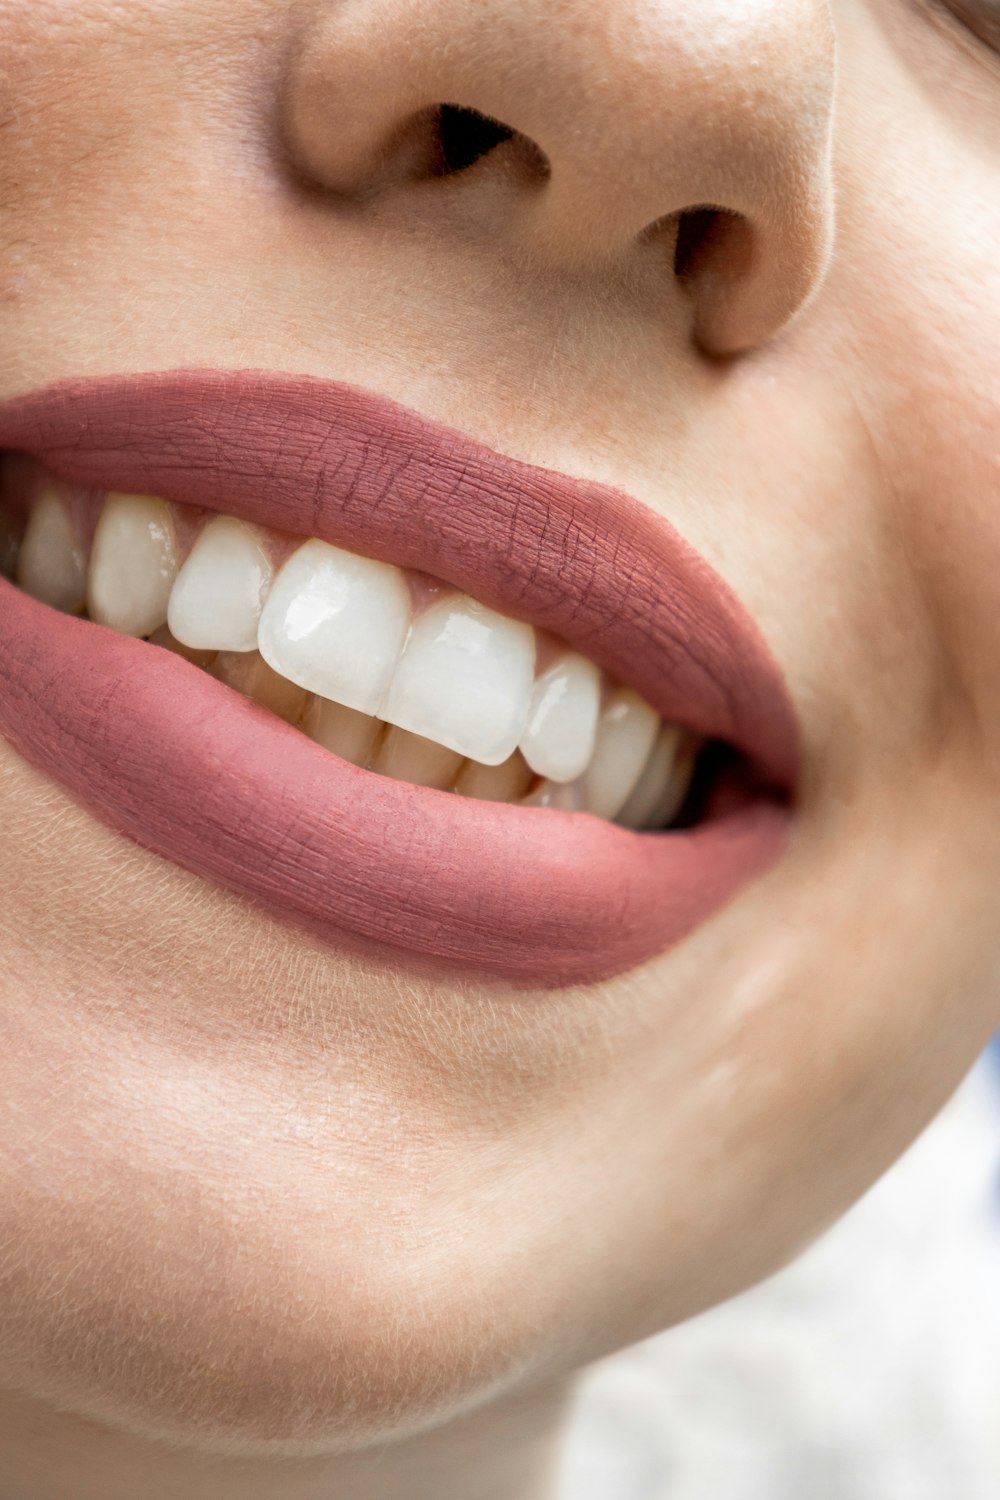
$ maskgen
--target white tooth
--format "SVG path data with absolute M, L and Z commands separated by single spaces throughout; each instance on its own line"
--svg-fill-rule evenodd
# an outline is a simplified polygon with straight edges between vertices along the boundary
M 258 653 L 219 652 L 211 673 L 232 688 L 289 723 L 295 723 L 306 708 L 308 695 L 305 690 L 276 673 Z
M 367 766 L 371 760 L 378 737 L 384 727 L 380 720 L 321 697 L 315 697 L 310 700 L 302 721 L 302 728 L 311 739 L 345 760 L 362 767 Z
M 149 635 L 149 642 L 181 656 L 202 669 L 210 668 L 216 659 L 216 651 L 204 650 L 185 646 L 174 638 L 165 624 Z
M 523 806 L 553 808 L 569 811 L 585 811 L 585 793 L 583 780 L 579 779 L 570 783 L 559 783 L 548 780 L 542 781 L 531 794 L 520 799 Z
M 415 621 L 379 716 L 483 764 L 496 766 L 512 754 L 524 729 L 533 685 L 535 642 L 532 627 L 502 616 L 467 596 L 452 596 L 431 607 Z
M 648 826 L 653 811 L 663 799 L 670 784 L 675 763 L 681 744 L 681 732 L 678 726 L 665 723 L 660 731 L 633 790 L 617 815 L 617 821 L 627 827 L 637 829 Z
M 520 747 L 528 764 L 540 776 L 559 782 L 570 782 L 583 773 L 593 753 L 600 700 L 600 671 L 594 664 L 575 652 L 563 656 L 536 680 L 529 710 L 527 727 L 521 739 Z
M 386 734 L 372 768 L 381 774 L 414 784 L 446 791 L 453 785 L 462 762 L 462 756 L 434 742 L 392 725 Z
M 604 819 L 614 819 L 628 799 L 638 780 L 656 737 L 660 721 L 654 710 L 631 689 L 618 688 L 611 695 L 600 717 L 593 756 L 585 776 L 587 810 Z
M 261 618 L 258 639 L 260 652 L 275 670 L 310 691 L 368 715 L 376 714 L 404 643 L 410 621 L 410 595 L 403 573 L 397 567 L 350 553 L 318 540 L 310 540 L 297 549 L 278 572 Z
M 488 767 L 471 760 L 465 760 L 455 784 L 456 792 L 476 799 L 508 803 L 518 801 L 525 793 L 533 778 L 530 770 L 520 752 L 516 752 L 500 765 Z
M 138 637 L 147 636 L 166 622 L 168 597 L 179 567 L 173 522 L 167 504 L 157 497 L 111 493 L 106 498 L 93 540 L 88 573 L 87 607 L 90 618 L 121 633 Z
M 16 580 L 22 589 L 36 599 L 68 613 L 78 613 L 86 602 L 86 562 L 84 553 L 77 538 L 66 506 L 55 488 L 47 488 L 39 493 L 31 512 L 17 559 Z
M 271 564 L 253 528 L 235 518 L 219 515 L 203 529 L 179 572 L 170 595 L 167 620 L 173 636 L 188 646 L 249 653 L 257 647 L 257 627 L 271 577 Z

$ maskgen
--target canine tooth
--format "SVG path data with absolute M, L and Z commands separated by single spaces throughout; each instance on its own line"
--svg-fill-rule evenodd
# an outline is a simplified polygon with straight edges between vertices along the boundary
M 444 791 L 452 786 L 462 762 L 462 756 L 432 741 L 392 725 L 386 733 L 372 767 L 375 771 L 399 780 Z
M 585 774 L 585 798 L 587 810 L 604 819 L 614 819 L 630 797 L 648 757 L 661 722 L 655 711 L 631 689 L 618 687 L 610 697 L 600 717 L 593 756 Z
M 681 746 L 681 730 L 675 724 L 663 724 L 633 790 L 617 815 L 616 821 L 627 827 L 635 829 L 651 826 L 650 818 L 670 787 L 675 763 Z
M 302 728 L 311 739 L 345 760 L 359 766 L 367 766 L 371 760 L 378 737 L 384 727 L 380 720 L 319 696 L 310 699 L 302 721 Z
M 513 755 L 497 766 L 486 766 L 471 760 L 464 761 L 455 783 L 455 792 L 477 799 L 510 803 L 522 798 L 533 778 L 531 771 L 519 751 L 515 751 Z
M 76 535 L 66 506 L 54 487 L 40 491 L 31 511 L 17 560 L 16 581 L 24 591 L 42 602 L 68 613 L 78 613 L 84 606 L 86 594 L 86 560 Z
M 310 540 L 297 549 L 278 572 L 260 621 L 258 640 L 260 652 L 275 670 L 310 691 L 368 715 L 376 713 L 402 649 L 410 621 L 409 592 L 401 569 L 350 553 L 319 540 Z
M 594 746 L 600 699 L 600 671 L 594 664 L 576 653 L 567 653 L 535 681 L 526 729 L 521 739 L 520 747 L 529 766 L 540 776 L 558 782 L 569 782 L 581 775 L 590 761 Z
M 289 723 L 295 723 L 305 710 L 308 696 L 305 690 L 276 673 L 264 660 L 257 651 L 247 653 L 219 652 L 212 670 L 213 675 L 235 690 Z
M 188 646 L 249 653 L 257 647 L 257 627 L 271 577 L 271 564 L 254 530 L 249 525 L 229 516 L 215 517 L 200 534 L 178 574 L 170 595 L 167 619 L 172 635 Z
M 585 811 L 585 791 L 582 779 L 567 783 L 561 783 L 543 779 L 531 794 L 521 799 L 523 806 L 552 808 L 569 811 Z
M 215 661 L 217 653 L 212 650 L 204 650 L 185 646 L 173 637 L 167 626 L 163 625 L 149 636 L 149 642 L 177 654 L 202 669 L 210 668 Z
M 532 691 L 535 654 L 534 632 L 530 626 L 501 615 L 467 596 L 451 596 L 430 608 L 415 621 L 380 713 L 380 717 L 486 765 L 498 765 L 512 754 L 525 727 Z

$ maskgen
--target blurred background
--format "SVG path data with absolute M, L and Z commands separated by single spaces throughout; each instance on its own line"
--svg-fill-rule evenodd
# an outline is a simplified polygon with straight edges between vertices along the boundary
M 844 1219 L 795 1264 L 756 1289 L 678 1328 L 596 1365 L 583 1378 L 563 1461 L 559 1500 L 1000 1500 L 1000 1040 L 996 1041 L 935 1123 Z

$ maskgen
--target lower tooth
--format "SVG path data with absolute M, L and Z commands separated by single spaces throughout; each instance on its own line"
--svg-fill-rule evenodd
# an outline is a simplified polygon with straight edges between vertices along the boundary
M 433 741 L 391 725 L 386 734 L 372 768 L 381 774 L 417 785 L 444 790 L 451 787 L 462 763 L 462 756 L 445 748 Z
M 567 783 L 559 783 L 548 780 L 542 781 L 531 794 L 521 799 L 523 806 L 550 808 L 568 811 L 581 811 L 585 809 L 585 791 L 583 779 Z
M 680 746 L 680 730 L 673 724 L 661 729 L 633 791 L 618 814 L 617 821 L 629 828 L 638 829 L 652 826 L 652 817 L 659 803 L 663 800 L 670 785 L 673 770 Z
M 65 504 L 53 490 L 45 490 L 38 497 L 32 509 L 19 553 L 15 580 L 25 592 L 42 602 L 70 614 L 82 611 L 86 598 L 86 562 Z
M 476 799 L 508 803 L 515 802 L 523 797 L 533 779 L 531 771 L 520 752 L 516 752 L 499 766 L 486 766 L 468 759 L 462 767 L 455 784 L 455 792 Z
M 149 636 L 149 642 L 182 657 L 200 668 L 210 668 L 214 662 L 217 654 L 215 651 L 189 647 L 176 640 L 170 632 L 167 626 L 163 625 Z
M 271 668 L 258 653 L 219 652 L 211 671 L 218 679 L 288 723 L 297 723 L 306 707 L 308 695 L 304 689 L 282 677 Z
M 367 766 L 372 758 L 377 740 L 384 727 L 380 720 L 325 698 L 316 696 L 311 699 L 301 722 L 304 732 L 314 741 L 343 759 L 357 766 Z

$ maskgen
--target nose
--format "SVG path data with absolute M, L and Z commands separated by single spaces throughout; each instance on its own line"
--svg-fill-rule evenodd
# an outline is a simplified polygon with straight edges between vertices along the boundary
M 830 135 L 834 73 L 834 39 L 828 0 L 336 0 L 320 0 L 289 68 L 284 104 L 285 141 L 298 166 L 333 192 L 363 207 L 378 201 L 383 226 L 386 204 L 448 187 L 481 194 L 490 183 L 488 232 L 509 244 L 513 236 L 532 264 L 582 273 L 623 268 L 659 249 L 664 270 L 664 293 L 690 299 L 694 337 L 709 354 L 744 351 L 773 337 L 809 298 L 823 277 L 832 238 Z

